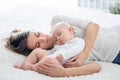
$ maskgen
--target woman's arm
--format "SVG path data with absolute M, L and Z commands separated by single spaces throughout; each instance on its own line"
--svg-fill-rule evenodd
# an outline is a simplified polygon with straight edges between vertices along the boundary
M 84 56 L 82 57 L 86 58 L 84 60 L 86 59 L 89 54 L 89 53 L 91 50 L 97 37 L 97 36 L 99 29 L 99 25 L 95 23 L 91 23 L 93 22 L 89 23 L 86 29 L 86 35 L 85 44 L 86 42 L 85 47 L 83 52 Z
M 99 64 L 92 62 L 87 64 L 86 64 L 79 67 L 74 67 L 68 68 L 67 67 L 65 71 L 67 76 L 75 76 L 86 75 L 96 73 L 100 71 L 101 70 L 101 66 Z
M 65 67 L 69 67 L 78 66 L 82 65 L 89 54 L 89 53 L 91 50 L 93 46 L 97 36 L 99 29 L 99 25 L 95 23 L 92 23 L 92 22 L 88 24 L 86 28 L 86 33 L 85 46 L 84 51 L 78 55 L 74 57 L 69 61 L 68 62 L 70 63 L 66 63 L 65 66 Z
M 86 29 L 86 36 L 85 43 L 86 43 L 84 51 L 86 54 L 87 57 L 88 55 L 88 54 L 91 50 L 97 37 L 97 35 L 99 31 L 99 25 L 95 23 L 91 23 L 93 22 L 89 23 Z
M 99 64 L 92 62 L 87 64 L 86 64 L 79 67 L 64 68 L 63 66 L 55 64 L 47 63 L 42 64 L 38 64 L 36 67 L 36 71 L 50 76 L 57 77 L 72 76 L 77 76 L 90 74 L 98 72 L 101 70 L 101 66 Z

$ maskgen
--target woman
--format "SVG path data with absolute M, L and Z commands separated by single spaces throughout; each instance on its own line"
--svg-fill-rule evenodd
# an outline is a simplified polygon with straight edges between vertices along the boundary
M 37 69 L 36 71 L 52 76 L 71 76 L 82 75 L 94 73 L 100 71 L 101 68 L 99 64 L 92 62 L 88 63 L 83 65 L 84 62 L 86 62 L 86 60 L 91 61 L 98 60 L 102 61 L 111 62 L 115 63 L 120 64 L 120 55 L 119 57 L 120 44 L 118 44 L 120 40 L 120 31 L 119 33 L 120 27 L 118 26 L 117 26 L 113 28 L 106 29 L 99 27 L 100 26 L 90 21 L 86 20 L 77 19 L 69 17 L 61 16 L 55 16 L 52 21 L 52 26 L 58 22 L 63 21 L 65 21 L 69 23 L 74 26 L 73 28 L 76 36 L 84 39 L 86 44 L 85 45 L 84 51 L 78 55 L 77 55 L 68 61 L 69 62 L 64 64 L 64 66 L 68 68 L 65 68 L 61 67 L 55 64 L 46 63 L 41 65 L 38 64 Z M 46 35 L 39 32 L 38 33 L 30 32 L 29 31 L 29 35 L 26 36 L 27 44 L 26 44 L 29 49 L 31 50 L 36 48 L 37 47 L 43 48 L 44 49 L 48 49 L 52 48 L 55 43 L 53 37 L 50 35 Z M 10 40 L 10 45 L 14 45 L 14 42 L 15 41 Z M 18 43 L 20 42 L 24 42 L 22 38 L 22 41 L 18 41 Z M 26 48 L 22 49 L 24 51 L 25 49 Z M 18 50 L 20 50 L 19 47 Z M 17 46 L 18 47 L 20 44 Z M 112 41 L 111 39 L 112 37 Z M 12 46 L 14 47 L 16 46 Z M 113 42 L 114 41 L 116 42 Z

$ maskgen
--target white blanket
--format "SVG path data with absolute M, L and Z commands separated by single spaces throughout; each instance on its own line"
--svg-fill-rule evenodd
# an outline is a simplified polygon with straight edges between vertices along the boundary
M 86 75 L 71 77 L 62 77 L 56 78 L 48 76 L 32 71 L 27 70 L 27 71 L 22 70 L 14 68 L 13 65 L 14 63 L 18 63 L 22 62 L 25 58 L 25 56 L 20 55 L 5 48 L 5 41 L 2 39 L 4 38 L 10 35 L 9 34 L 9 33 L 12 29 L 18 27 L 16 28 L 29 29 L 27 28 L 36 29 L 34 28 L 39 29 L 44 31 L 47 32 L 49 31 L 50 23 L 51 17 L 57 14 L 67 15 L 69 16 L 78 17 L 89 19 L 94 21 L 100 24 L 101 26 L 106 27 L 119 24 L 120 18 L 120 16 L 118 15 L 114 15 L 106 13 L 98 12 L 91 11 L 91 12 L 87 10 L 83 11 L 79 11 L 73 10 L 75 11 L 65 10 L 59 10 L 54 8 L 50 9 L 52 8 L 40 7 L 42 8 L 27 6 L 25 6 L 21 7 L 21 6 L 17 8 L 9 11 L 5 13 L 0 15 L 0 32 L 3 32 L 4 30 L 4 33 L 0 33 L 0 80 L 67 80 L 65 79 L 74 80 L 120 80 L 120 66 L 116 64 L 109 63 L 103 62 L 97 62 L 102 66 L 102 70 L 98 73 L 95 73 L 90 75 Z

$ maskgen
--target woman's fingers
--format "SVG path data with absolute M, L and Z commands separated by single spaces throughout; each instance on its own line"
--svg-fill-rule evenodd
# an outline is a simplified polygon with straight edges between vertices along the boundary
M 48 67 L 47 71 L 49 72 L 45 73 L 50 76 L 56 77 L 60 76 L 58 77 L 62 76 L 65 76 L 65 72 L 63 66 L 62 66 L 58 64 L 56 64 L 44 63 L 44 65 Z
M 43 63 L 39 69 L 40 71 L 41 69 L 41 73 L 47 75 L 51 76 L 55 76 L 54 68 L 55 69 L 54 67 L 56 66 L 53 66 L 57 64 L 44 63 Z
M 76 61 L 63 64 L 63 66 L 67 68 L 70 67 L 76 67 L 80 66 L 80 62 L 81 61 L 77 60 Z
M 35 65 L 32 69 L 37 72 L 44 74 L 46 74 L 47 75 L 49 71 L 50 68 L 46 66 L 45 67 L 42 63 L 41 65 Z
M 39 69 L 40 71 L 44 71 L 43 70 L 47 72 L 49 70 L 52 68 L 54 68 L 56 64 L 49 63 L 45 62 L 47 63 L 37 64 L 35 65 L 37 69 Z
M 34 65 L 32 68 L 32 70 L 37 72 L 41 73 L 41 68 L 38 66 Z
M 49 63 L 45 63 L 43 64 L 52 68 L 56 67 L 54 66 L 56 65 L 60 65 L 58 64 Z
M 61 76 L 65 76 L 65 72 L 63 67 L 62 66 L 58 64 L 49 63 L 45 62 L 47 63 L 37 64 L 35 65 L 37 69 L 37 72 L 39 72 L 43 74 L 56 77 L 59 76 L 60 77 Z

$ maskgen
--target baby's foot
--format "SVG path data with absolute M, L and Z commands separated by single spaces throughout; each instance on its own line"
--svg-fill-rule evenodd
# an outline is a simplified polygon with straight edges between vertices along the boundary
M 20 69 L 22 69 L 22 64 L 14 64 L 14 67 Z
M 23 63 L 22 65 L 22 69 L 25 70 L 32 70 L 32 64 L 27 63 Z

